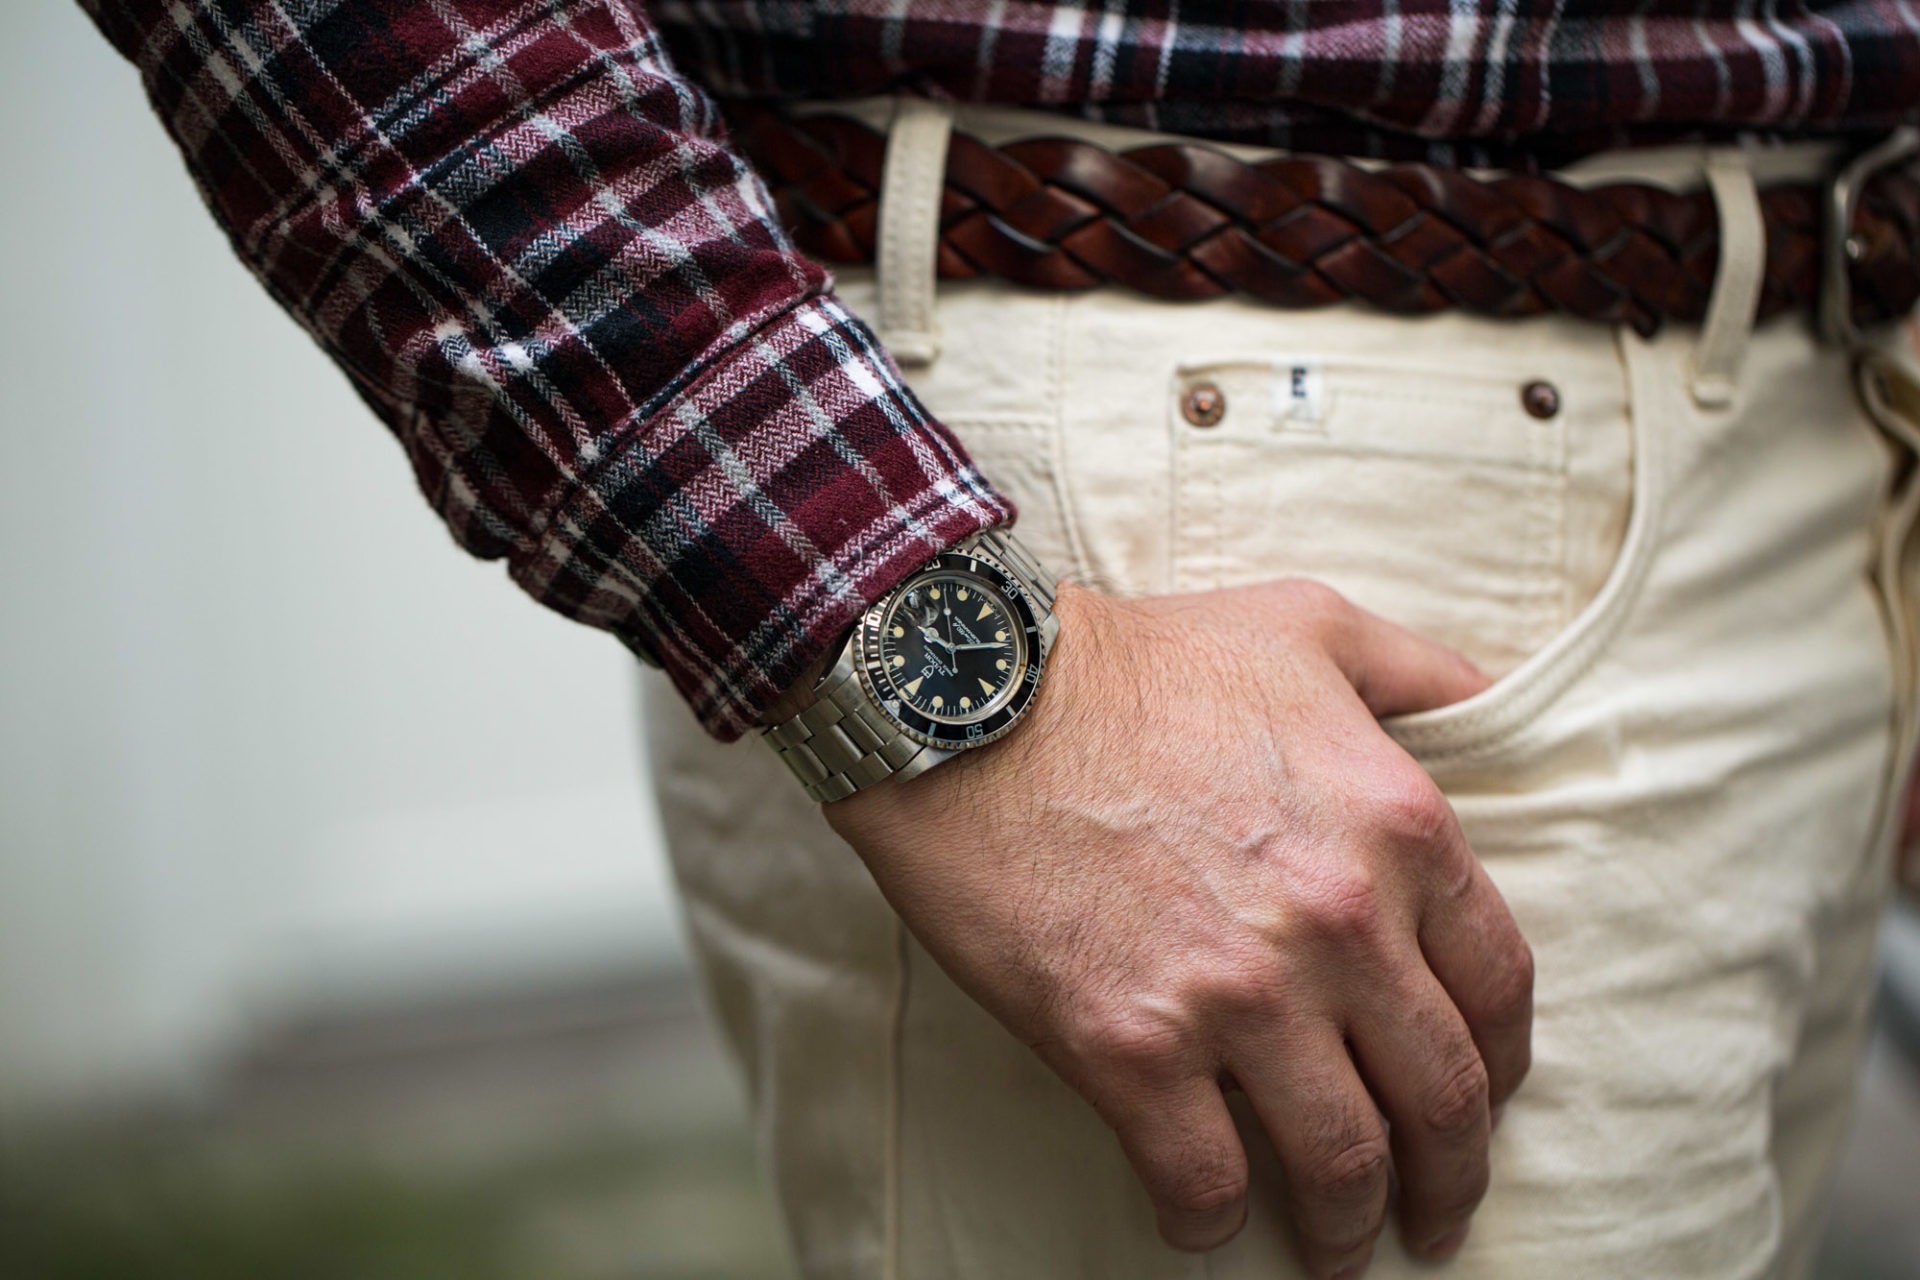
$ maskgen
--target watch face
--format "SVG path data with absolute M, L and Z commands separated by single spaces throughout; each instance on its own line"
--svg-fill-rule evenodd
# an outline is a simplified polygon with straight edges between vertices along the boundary
M 981 718 L 1006 700 L 1021 665 L 1022 642 L 1009 604 L 983 579 L 958 572 L 941 572 L 915 580 L 896 596 L 881 620 L 879 654 L 884 672 L 902 701 L 935 720 L 958 723 Z
M 1042 655 L 1039 626 L 1022 589 L 996 563 L 969 553 L 946 553 L 914 575 L 864 617 L 856 635 L 856 662 L 871 697 L 911 736 L 929 744 L 955 749 L 982 744 L 1003 734 L 1028 705 L 1038 685 Z

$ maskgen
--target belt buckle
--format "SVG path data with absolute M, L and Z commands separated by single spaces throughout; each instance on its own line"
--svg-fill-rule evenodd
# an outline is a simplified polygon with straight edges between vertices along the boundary
M 1920 152 L 1920 128 L 1904 125 L 1839 168 L 1828 186 L 1822 238 L 1822 268 L 1818 314 L 1818 332 L 1823 341 L 1851 349 L 1861 345 L 1862 338 L 1852 319 L 1848 263 L 1859 251 L 1851 229 L 1861 190 L 1877 174 Z

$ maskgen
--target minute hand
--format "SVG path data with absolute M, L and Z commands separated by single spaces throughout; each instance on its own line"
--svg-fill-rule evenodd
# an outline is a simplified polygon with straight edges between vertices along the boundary
M 1006 647 L 1005 642 L 974 642 L 972 643 L 963 643 L 951 646 L 954 651 L 960 651 L 984 649 L 998 649 Z

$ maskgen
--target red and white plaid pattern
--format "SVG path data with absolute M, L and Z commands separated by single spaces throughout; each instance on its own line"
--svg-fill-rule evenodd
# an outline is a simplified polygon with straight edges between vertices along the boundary
M 608 631 L 664 667 L 713 733 L 736 737 L 873 598 L 936 551 L 1012 515 L 947 432 L 928 417 L 866 328 L 831 298 L 825 273 L 792 250 L 757 179 L 727 148 L 713 103 L 672 71 L 639 8 L 618 0 L 86 0 L 101 29 L 140 68 L 151 98 L 238 253 L 343 368 L 408 449 L 421 486 L 469 551 L 508 560 L 513 578 L 545 604 Z

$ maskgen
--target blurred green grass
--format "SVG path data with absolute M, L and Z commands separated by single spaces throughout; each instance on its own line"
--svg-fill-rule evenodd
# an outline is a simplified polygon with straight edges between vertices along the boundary
M 0 1280 L 788 1280 L 793 1275 L 770 1192 L 758 1172 L 738 1080 L 702 1020 L 687 977 L 637 972 L 596 981 L 380 1007 L 314 1011 L 298 1019 L 262 1025 L 196 1095 L 97 1102 L 56 1115 L 8 1113 L 0 1130 Z
M 381 1280 L 771 1280 L 788 1275 L 782 1247 L 744 1132 L 655 1141 L 578 1140 L 472 1171 L 410 1169 L 385 1161 L 256 1144 L 174 1130 L 10 1148 L 0 1158 L 0 1275 L 10 1280 Z

